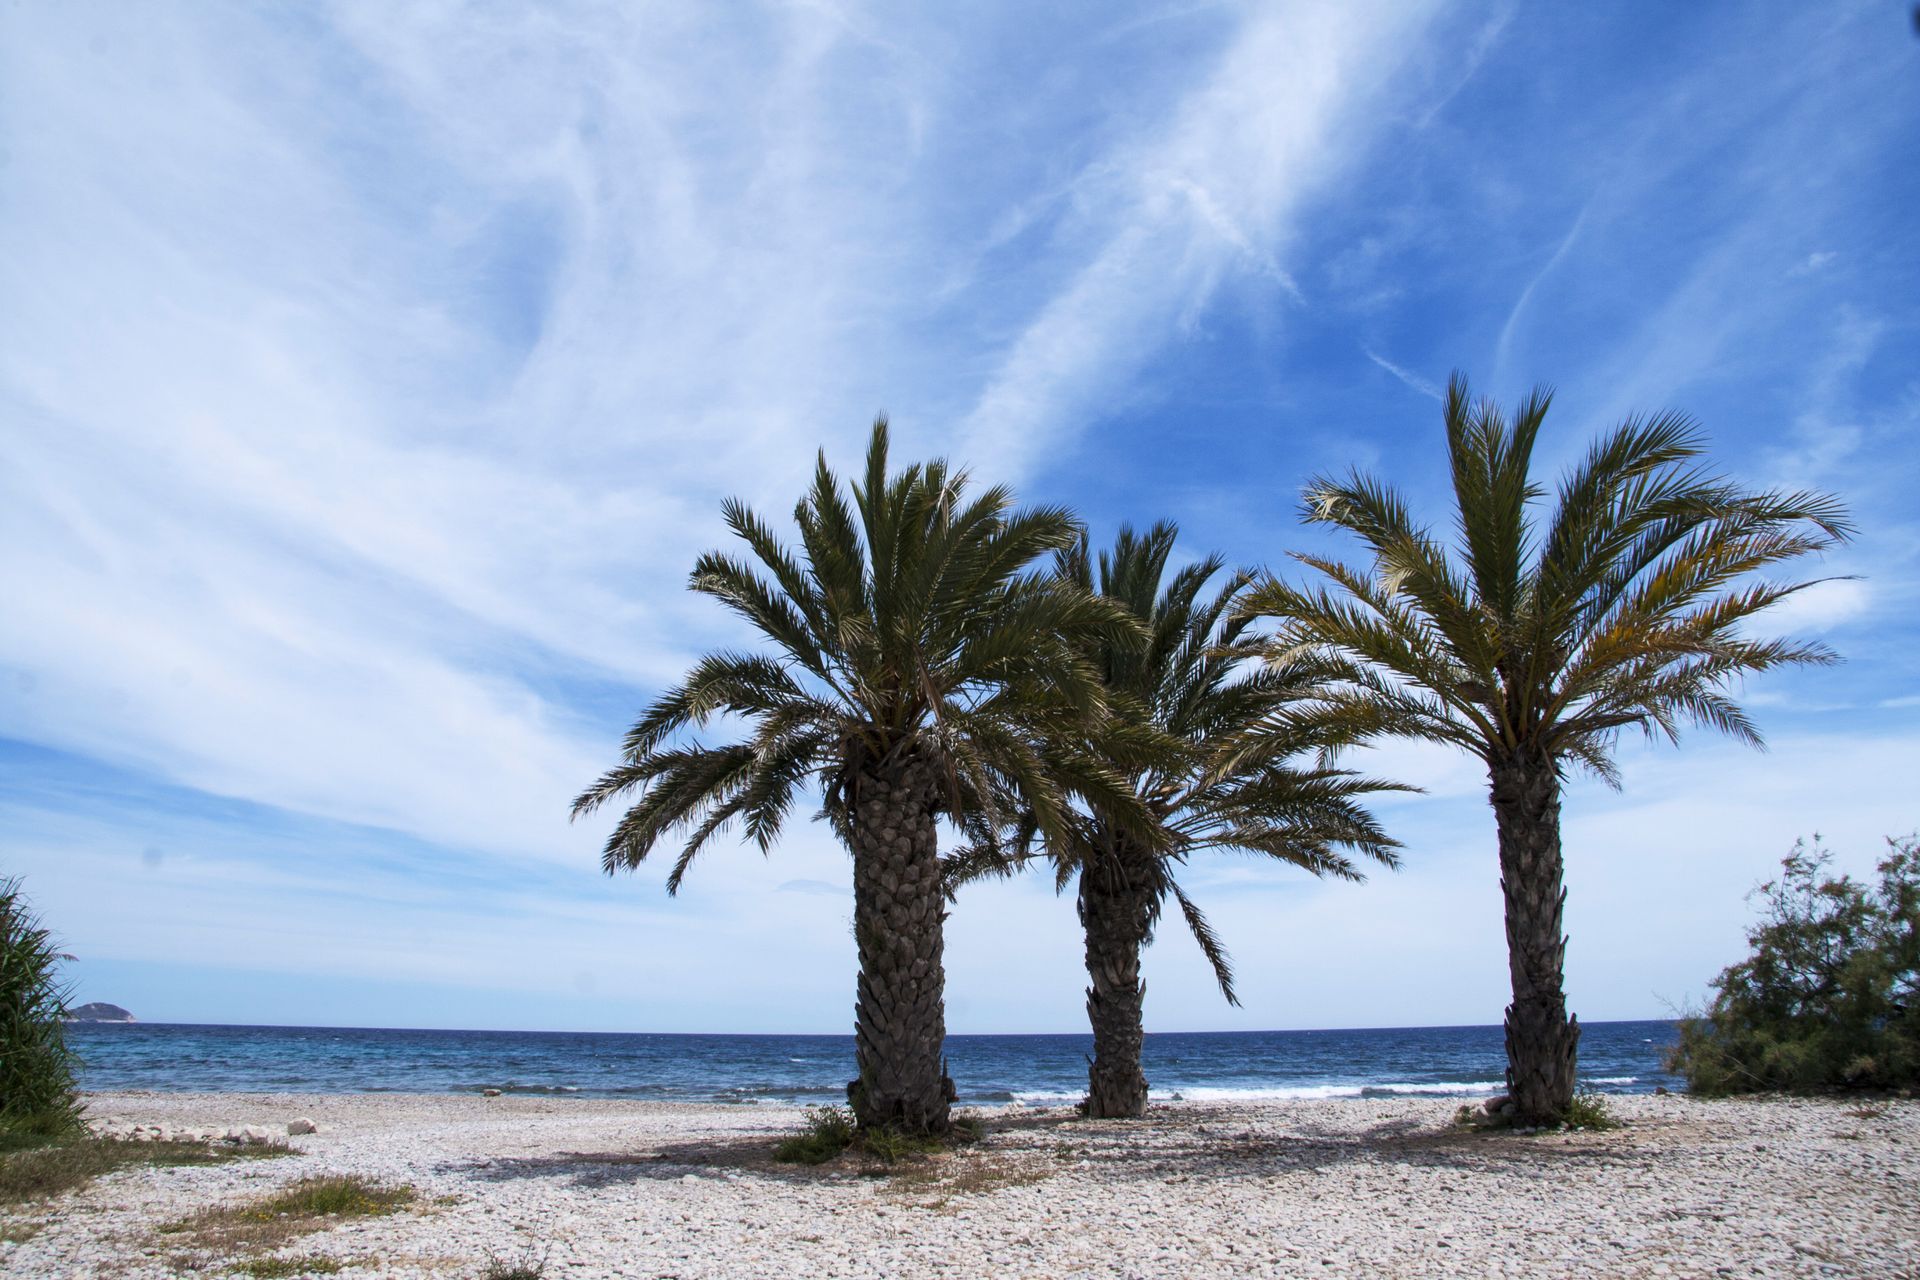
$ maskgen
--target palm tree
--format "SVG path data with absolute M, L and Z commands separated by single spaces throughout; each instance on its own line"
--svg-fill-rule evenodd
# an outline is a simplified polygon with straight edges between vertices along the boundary
M 1147 641 L 1110 633 L 1090 638 L 1087 651 L 1107 690 L 1111 716 L 1079 750 L 1124 764 L 1128 786 L 1151 820 L 1143 831 L 1130 815 L 1122 822 L 1098 802 L 1082 805 L 1043 844 L 1061 887 L 1075 880 L 1089 978 L 1087 1008 L 1094 1039 L 1086 1111 L 1094 1119 L 1144 1115 L 1149 1090 L 1142 1066 L 1144 987 L 1140 959 L 1169 897 L 1177 904 L 1230 1003 L 1237 1004 L 1229 958 L 1205 917 L 1178 882 L 1177 873 L 1197 851 L 1219 849 L 1263 855 L 1320 875 L 1362 879 L 1346 850 L 1395 866 L 1395 846 L 1354 798 L 1386 785 L 1328 767 L 1319 758 L 1338 744 L 1310 714 L 1316 676 L 1308 664 L 1247 669 L 1258 651 L 1230 615 L 1253 576 L 1238 572 L 1207 594 L 1224 563 L 1214 556 L 1166 576 L 1177 530 L 1162 522 L 1142 536 L 1123 528 L 1110 552 L 1099 553 L 1097 571 L 1084 539 L 1056 559 L 1060 580 L 1114 602 L 1144 627 Z M 1007 873 L 1032 857 L 1036 826 L 1029 817 L 1003 854 L 986 848 L 971 849 L 951 862 L 949 882 Z M 1130 745 L 1116 749 L 1108 735 L 1127 734 Z
M 1403 498 L 1363 474 L 1312 480 L 1304 494 L 1303 517 L 1357 534 L 1373 559 L 1365 570 L 1311 554 L 1295 557 L 1327 580 L 1311 591 L 1268 580 L 1249 594 L 1248 610 L 1280 619 L 1270 653 L 1347 664 L 1346 681 L 1327 701 L 1353 735 L 1384 733 L 1453 744 L 1485 762 L 1497 824 L 1512 995 L 1505 1017 L 1509 1091 L 1521 1124 L 1556 1123 L 1573 1099 L 1579 1026 L 1567 1016 L 1563 985 L 1561 790 L 1571 767 L 1619 786 L 1612 750 L 1623 728 L 1676 741 L 1684 724 L 1714 729 L 1758 747 L 1762 736 L 1728 691 L 1737 678 L 1778 667 L 1836 660 L 1824 646 L 1757 637 L 1743 628 L 1748 619 L 1811 584 L 1756 580 L 1755 572 L 1833 546 L 1852 532 L 1841 503 L 1817 492 L 1746 491 L 1704 469 L 1702 435 L 1690 420 L 1674 413 L 1627 421 L 1598 440 L 1562 480 L 1549 510 L 1537 509 L 1545 491 L 1530 478 L 1531 454 L 1551 396 L 1537 389 L 1509 421 L 1491 402 L 1471 402 L 1464 378 L 1454 375 L 1444 404 L 1456 531 L 1452 547 L 1415 523 Z
M 1078 524 L 1060 507 L 1013 510 L 1009 492 L 992 487 L 969 500 L 967 476 L 936 460 L 888 475 L 888 430 L 883 418 L 873 428 L 864 483 L 851 486 L 852 506 L 821 455 L 810 490 L 794 510 L 801 548 L 796 557 L 747 506 L 727 502 L 724 519 L 759 563 L 706 553 L 694 568 L 690 587 L 718 599 L 761 633 L 767 653 L 712 652 L 644 712 L 625 739 L 623 760 L 575 800 L 576 817 L 618 797 L 636 797 L 606 841 L 604 870 L 636 869 L 662 838 L 686 836 L 666 885 L 672 893 L 702 848 L 737 821 L 764 852 L 770 848 L 802 787 L 817 782 L 826 817 L 852 854 L 859 975 L 856 1005 L 858 1079 L 848 1090 L 860 1126 L 936 1135 L 948 1130 L 952 1085 L 944 1070 L 943 894 L 936 827 L 942 817 L 987 843 L 1016 802 L 1056 828 L 1066 788 L 1108 793 L 1100 765 L 1050 764 L 1045 744 L 1104 712 L 1104 692 L 1083 650 L 1094 639 L 1133 629 L 1119 609 L 1029 570 L 1037 558 L 1073 544 Z M 745 722 L 741 740 L 710 746 L 690 733 L 724 714 Z

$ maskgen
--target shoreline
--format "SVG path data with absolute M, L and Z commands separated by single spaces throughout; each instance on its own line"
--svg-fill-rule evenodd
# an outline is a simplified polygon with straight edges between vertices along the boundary
M 848 1156 L 815 1169 L 772 1162 L 773 1142 L 794 1131 L 801 1108 L 522 1095 L 139 1092 L 89 1094 L 94 1123 L 199 1132 L 312 1118 L 320 1132 L 283 1139 L 297 1155 L 206 1167 L 128 1170 L 54 1203 L 8 1211 L 34 1228 L 26 1242 L 0 1246 L 0 1276 L 162 1277 L 190 1264 L 217 1273 L 235 1258 L 190 1255 L 161 1227 L 209 1204 L 239 1205 L 298 1178 L 342 1173 L 415 1188 L 413 1208 L 304 1235 L 282 1251 L 342 1263 L 341 1276 L 480 1277 L 489 1261 L 544 1258 L 548 1277 L 816 1277 L 1366 1275 L 1912 1275 L 1920 1260 L 1920 1101 L 1617 1095 L 1608 1101 L 1625 1125 L 1620 1131 L 1530 1135 L 1463 1132 L 1449 1124 L 1458 1099 L 1400 1098 L 1156 1104 L 1143 1122 L 1082 1121 L 1066 1107 L 994 1108 L 978 1144 L 884 1169 Z

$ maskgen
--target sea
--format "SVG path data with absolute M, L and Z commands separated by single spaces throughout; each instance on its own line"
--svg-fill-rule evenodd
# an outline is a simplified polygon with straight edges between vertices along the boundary
M 130 1023 L 71 1025 L 67 1037 L 80 1058 L 80 1084 L 90 1090 L 358 1093 L 472 1093 L 491 1088 L 509 1093 L 742 1104 L 815 1105 L 844 1101 L 846 1082 L 856 1075 L 852 1036 L 416 1030 Z M 1147 1034 L 1142 1056 L 1153 1099 L 1198 1101 L 1350 1097 L 1483 1096 L 1503 1091 L 1504 1038 L 1498 1025 L 1381 1029 Z M 948 1037 L 949 1068 L 963 1105 L 1054 1104 L 1081 1099 L 1086 1085 L 1090 1035 L 975 1035 Z M 1601 1093 L 1641 1093 L 1684 1087 L 1660 1065 L 1677 1032 L 1670 1021 L 1583 1023 L 1579 1057 L 1583 1087 Z

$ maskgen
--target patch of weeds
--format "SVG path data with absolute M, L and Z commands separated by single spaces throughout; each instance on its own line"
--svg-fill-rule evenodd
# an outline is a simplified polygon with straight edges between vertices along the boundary
M 382 1184 L 355 1176 L 325 1176 L 302 1179 L 254 1205 L 249 1212 L 258 1219 L 284 1215 L 322 1217 L 376 1216 L 392 1213 L 414 1201 L 416 1194 L 411 1186 Z
M 238 1250 L 271 1251 L 298 1237 L 330 1226 L 344 1218 L 388 1215 L 413 1203 L 417 1194 L 409 1186 L 380 1184 L 360 1177 L 335 1175 L 301 1179 L 264 1198 L 244 1204 L 211 1208 L 157 1228 L 161 1234 L 186 1238 L 186 1242 L 208 1250 L 231 1252 Z
M 1857 1119 L 1875 1119 L 1884 1117 L 1888 1112 L 1885 1106 L 1863 1105 L 1847 1110 L 1844 1114 Z
M 15 1244 L 23 1244 L 35 1237 L 42 1229 L 44 1224 L 35 1222 L 0 1222 L 0 1242 Z
M 546 1266 L 546 1258 L 543 1253 L 536 1261 L 530 1253 L 517 1262 L 490 1257 L 485 1268 L 480 1274 L 479 1280 L 542 1280 Z
M 921 1164 L 896 1176 L 887 1187 L 887 1193 L 903 1197 L 922 1208 L 945 1210 L 956 1197 L 986 1195 L 1008 1188 L 1039 1183 L 1052 1176 L 1052 1171 L 1027 1162 L 979 1156 L 956 1156 Z
M 1605 1096 L 1597 1093 L 1582 1093 L 1573 1099 L 1562 1120 L 1561 1127 L 1570 1130 L 1608 1131 L 1620 1129 L 1623 1124 L 1613 1113 Z
M 1503 1131 L 1521 1135 L 1551 1132 L 1580 1131 L 1607 1131 L 1622 1128 L 1622 1122 L 1613 1114 L 1605 1095 L 1590 1092 L 1576 1095 L 1558 1124 L 1531 1126 L 1517 1124 L 1509 1106 L 1497 1105 L 1490 1112 L 1485 1105 L 1460 1105 L 1454 1113 L 1453 1124 L 1457 1127 L 1478 1131 Z M 1503 1098 L 1494 1100 L 1496 1104 L 1505 1103 Z
M 951 1133 L 945 1137 L 917 1135 L 890 1128 L 859 1129 L 849 1110 L 831 1106 L 808 1111 L 804 1130 L 781 1141 L 773 1151 L 776 1162 L 820 1165 L 851 1149 L 888 1165 L 980 1140 L 985 1131 L 984 1119 L 971 1112 L 961 1112 L 953 1118 Z
M 333 1274 L 339 1272 L 343 1265 L 339 1260 L 323 1255 L 301 1255 L 290 1257 L 268 1257 L 251 1259 L 233 1266 L 232 1271 L 260 1280 L 279 1280 L 313 1274 Z
M 940 1139 L 904 1133 L 891 1128 L 873 1128 L 859 1131 L 857 1138 L 861 1150 L 886 1164 L 891 1165 L 913 1156 L 929 1155 L 942 1149 L 944 1145 Z
M 71 1136 L 54 1135 L 29 1128 L 10 1125 L 0 1125 L 0 1154 L 8 1154 L 21 1151 L 32 1150 L 71 1141 Z
M 855 1135 L 854 1119 L 846 1109 L 834 1106 L 808 1110 L 804 1131 L 781 1141 L 774 1150 L 774 1159 L 779 1162 L 818 1165 L 832 1159 L 852 1145 Z
M 293 1155 L 289 1148 L 265 1146 L 226 1149 L 199 1142 L 167 1141 L 137 1141 L 89 1136 L 65 1141 L 44 1142 L 16 1148 L 0 1156 L 0 1204 L 46 1198 L 82 1187 L 96 1178 L 128 1167 L 172 1167 L 221 1164 L 236 1159 Z
M 952 1139 L 955 1143 L 974 1143 L 982 1139 L 986 1132 L 986 1118 L 976 1111 L 966 1110 L 954 1114 L 951 1121 Z

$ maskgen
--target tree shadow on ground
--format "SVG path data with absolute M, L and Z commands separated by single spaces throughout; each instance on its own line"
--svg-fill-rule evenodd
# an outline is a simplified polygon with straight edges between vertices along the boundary
M 693 1178 L 736 1178 L 746 1176 L 796 1182 L 857 1178 L 873 1173 L 872 1165 L 846 1155 L 826 1165 L 813 1167 L 775 1162 L 772 1152 L 783 1135 L 745 1134 L 735 1136 L 653 1144 L 641 1149 L 603 1152 L 564 1151 L 545 1156 L 507 1157 L 444 1166 L 446 1171 L 465 1172 L 479 1181 L 501 1182 L 528 1179 L 558 1179 L 589 1187 L 646 1181 L 673 1182 Z
M 1048 1149 L 1063 1167 L 1085 1166 L 1114 1181 L 1257 1178 L 1368 1163 L 1475 1173 L 1504 1170 L 1521 1173 L 1570 1168 L 1641 1168 L 1663 1157 L 1644 1148 L 1631 1129 L 1609 1133 L 1523 1134 L 1457 1128 L 1428 1116 L 1400 1116 L 1356 1128 L 1304 1118 L 1278 1126 L 1249 1124 L 1244 1113 L 1181 1108 L 1155 1111 L 1138 1121 L 1087 1121 L 1067 1112 L 1028 1116 L 991 1126 L 991 1130 L 1018 1140 L 1018 1146 Z
M 919 1176 L 932 1164 L 957 1173 L 972 1162 L 1013 1158 L 1063 1174 L 1083 1170 L 1111 1183 L 1254 1179 L 1367 1164 L 1402 1166 L 1467 1174 L 1645 1167 L 1666 1157 L 1644 1147 L 1632 1128 L 1605 1134 L 1529 1135 L 1455 1128 L 1431 1116 L 1395 1116 L 1360 1128 L 1314 1121 L 1313 1117 L 1256 1125 L 1232 1109 L 1168 1108 L 1137 1121 L 1088 1121 L 1065 1109 L 986 1116 L 980 1141 L 937 1156 L 910 1158 L 892 1166 L 851 1153 L 814 1167 L 777 1163 L 771 1155 L 780 1135 L 752 1134 L 664 1143 L 626 1151 L 557 1153 L 446 1166 L 485 1182 L 554 1179 L 585 1187 L 705 1178 L 753 1178 L 795 1183 L 840 1183 Z

